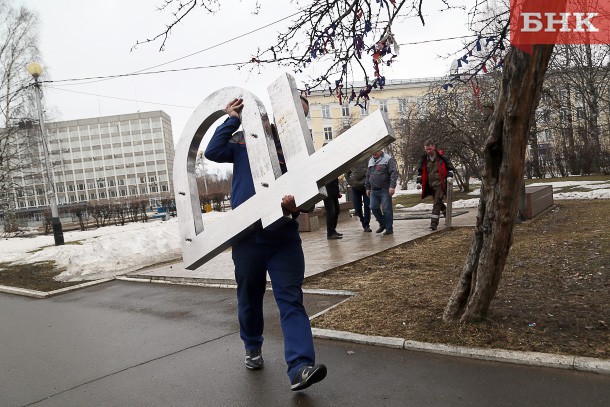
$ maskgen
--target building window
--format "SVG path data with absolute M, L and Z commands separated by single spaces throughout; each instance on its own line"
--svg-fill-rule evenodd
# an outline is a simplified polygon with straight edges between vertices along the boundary
M 331 118 L 330 111 L 330 106 L 328 105 L 322 105 L 322 117 L 325 118 Z
M 85 184 L 78 184 L 77 187 L 78 190 L 80 191 L 85 190 Z
M 104 192 L 100 192 L 99 195 L 100 199 L 105 199 L 106 197 L 106 193 Z
M 350 108 L 349 104 L 343 104 L 342 107 L 342 117 L 349 117 L 350 115 Z
M 407 99 L 398 99 L 398 111 L 401 113 L 407 113 Z
M 324 137 L 326 141 L 332 140 L 333 137 L 332 132 L 332 127 L 324 127 Z
M 97 194 L 93 193 L 89 195 L 89 199 L 91 200 L 95 200 L 96 199 L 96 195 Z
M 387 100 L 380 100 L 379 103 L 380 103 L 379 108 L 381 111 L 387 113 L 388 111 L 388 109 Z
M 161 191 L 164 192 L 168 192 L 168 186 L 166 185 L 161 185 Z

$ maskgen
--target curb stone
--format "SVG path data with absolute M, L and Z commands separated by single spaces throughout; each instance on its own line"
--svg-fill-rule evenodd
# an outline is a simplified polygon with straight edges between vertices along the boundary
M 160 279 L 152 277 L 133 277 L 117 276 L 116 279 L 122 281 L 136 282 L 143 283 L 155 283 L 172 285 L 193 286 L 209 288 L 225 288 L 236 289 L 236 284 L 211 283 L 199 282 L 194 281 L 190 281 L 190 279 L 181 279 L 181 281 L 178 281 L 166 279 Z
M 24 296 L 34 298 L 42 299 L 68 292 L 87 287 L 103 283 L 114 280 L 116 278 L 105 278 L 107 279 L 102 279 L 90 281 L 84 283 L 63 288 L 46 292 L 42 291 L 21 288 L 9 286 L 0 285 L 0 292 Z
M 341 331 L 316 328 L 312 328 L 313 336 L 317 338 L 338 340 L 369 345 L 397 348 L 403 348 L 407 350 L 420 351 L 459 357 L 464 357 L 492 361 L 545 367 L 569 369 L 586 372 L 610 375 L 610 360 L 576 356 L 558 355 L 538 352 L 516 351 L 497 349 L 490 349 L 421 342 L 392 337 L 372 336 Z

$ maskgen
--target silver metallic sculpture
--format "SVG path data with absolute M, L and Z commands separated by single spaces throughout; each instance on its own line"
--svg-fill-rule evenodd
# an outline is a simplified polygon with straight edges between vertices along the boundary
M 320 150 L 315 151 L 294 79 L 289 74 L 284 74 L 268 87 L 278 132 L 288 171 L 282 175 L 267 113 L 261 101 L 253 94 L 243 89 L 235 87 L 222 88 L 205 99 L 197 108 L 187 123 L 175 150 L 174 173 L 174 186 L 184 264 L 187 269 L 195 270 L 224 250 L 254 228 L 260 227 L 267 228 L 291 218 L 284 216 L 280 203 L 284 195 L 294 195 L 298 207 L 311 207 L 325 197 L 324 185 L 344 172 L 358 161 L 391 143 L 394 139 L 385 114 L 379 110 L 373 113 Z M 204 231 L 195 175 L 195 162 L 200 143 L 207 130 L 223 115 L 226 104 L 234 98 L 243 98 L 242 123 L 256 194 L 219 221 L 208 226 Z

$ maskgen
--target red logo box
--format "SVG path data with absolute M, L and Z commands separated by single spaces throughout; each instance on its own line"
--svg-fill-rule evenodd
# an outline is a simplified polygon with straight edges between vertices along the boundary
M 511 44 L 516 46 L 523 45 L 548 44 L 610 44 L 610 0 L 510 0 L 510 30 Z

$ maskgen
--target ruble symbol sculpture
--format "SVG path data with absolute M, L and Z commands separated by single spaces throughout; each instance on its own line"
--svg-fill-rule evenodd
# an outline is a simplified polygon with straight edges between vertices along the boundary
M 230 246 L 254 228 L 267 228 L 286 219 L 280 204 L 283 195 L 293 195 L 298 207 L 311 207 L 326 196 L 323 185 L 345 172 L 356 162 L 395 141 L 385 113 L 379 110 L 371 114 L 330 143 L 319 150 L 315 151 L 294 78 L 285 73 L 268 87 L 276 124 L 288 172 L 281 174 L 280 168 L 269 119 L 262 103 L 256 96 L 243 89 L 235 87 L 222 88 L 205 99 L 197 108 L 187 123 L 175 151 L 174 174 L 174 186 L 185 269 L 195 270 Z M 243 98 L 242 123 L 256 194 L 217 222 L 207 226 L 204 231 L 195 174 L 195 163 L 200 143 L 207 130 L 223 115 L 227 100 Z

